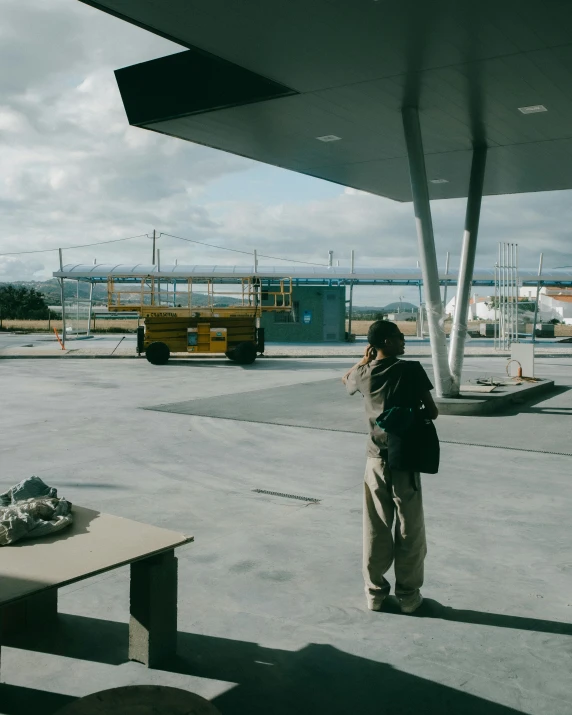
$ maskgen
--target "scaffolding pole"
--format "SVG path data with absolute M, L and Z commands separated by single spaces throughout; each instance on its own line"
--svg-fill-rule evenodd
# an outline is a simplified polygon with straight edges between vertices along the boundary
M 508 350 L 512 342 L 517 342 L 519 338 L 518 324 L 519 308 L 518 304 L 519 292 L 518 263 L 518 244 L 508 243 L 498 243 L 498 259 L 495 268 L 495 296 L 498 312 L 498 318 L 495 329 L 495 349 L 502 350 Z
M 64 284 L 64 279 L 62 276 L 60 279 L 60 293 L 61 297 L 62 317 L 62 349 L 65 349 L 66 338 L 65 309 Z M 58 249 L 59 253 L 60 271 L 63 273 L 63 257 L 61 248 Z
M 353 281 L 354 280 L 350 281 L 349 300 L 348 323 L 348 341 L 351 341 L 351 336 L 353 312 Z M 350 259 L 350 269 L 352 274 L 354 273 L 355 259 L 355 250 L 352 249 Z
M 513 244 L 514 257 L 513 264 L 514 286 L 514 293 L 515 297 L 514 306 L 514 315 L 515 337 L 515 341 L 519 342 L 520 337 L 519 332 L 519 292 L 518 263 L 518 244 Z
M 89 337 L 91 334 L 92 307 L 93 303 L 93 283 L 94 282 L 90 281 L 89 296 L 88 314 L 87 325 L 87 336 Z
M 348 341 L 351 342 L 352 321 L 353 305 L 353 285 L 354 287 L 353 281 L 351 281 L 349 291 L 349 299 L 348 322 Z

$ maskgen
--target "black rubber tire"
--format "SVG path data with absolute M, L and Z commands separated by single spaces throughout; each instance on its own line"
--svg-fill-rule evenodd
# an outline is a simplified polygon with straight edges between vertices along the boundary
M 162 365 L 166 364 L 170 356 L 170 352 L 168 347 L 165 343 L 157 341 L 150 344 L 146 350 L 146 358 L 151 364 L 158 365 Z
M 251 364 L 255 361 L 257 356 L 256 347 L 253 342 L 242 342 L 234 350 L 234 360 L 238 363 L 244 365 Z
M 229 360 L 234 361 L 235 361 L 235 352 L 234 350 L 230 350 L 225 353 L 225 355 Z

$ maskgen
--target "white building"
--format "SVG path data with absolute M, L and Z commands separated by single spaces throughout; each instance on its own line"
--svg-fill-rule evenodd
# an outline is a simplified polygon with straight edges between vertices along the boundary
M 387 319 L 390 321 L 405 321 L 417 318 L 417 311 L 414 312 L 410 311 L 404 311 L 400 312 L 387 313 Z
M 572 289 L 562 289 L 546 287 L 541 287 L 539 298 L 538 322 L 547 322 L 555 318 L 563 323 L 572 325 Z M 479 296 L 474 294 L 470 301 L 468 312 L 468 320 L 472 321 L 479 320 L 495 320 L 496 316 L 493 306 L 494 296 Z M 529 299 L 533 304 L 536 300 L 536 288 L 527 286 L 519 288 L 519 295 L 521 299 Z M 446 304 L 445 313 L 453 318 L 456 302 L 456 295 Z M 531 318 L 533 317 L 533 310 L 527 310 L 526 315 Z M 522 310 L 522 315 L 525 316 L 525 311 Z
M 469 321 L 482 320 L 495 320 L 495 312 L 493 306 L 493 297 L 489 296 L 479 296 L 475 294 L 470 299 L 467 318 Z M 446 314 L 452 317 L 454 316 L 456 301 L 456 295 L 447 304 L 445 310 Z
M 541 287 L 539 297 L 539 321 L 546 322 L 552 319 L 556 319 L 566 324 L 572 324 L 572 289 L 548 287 Z M 536 289 L 528 286 L 520 288 L 520 296 L 528 298 L 535 302 L 536 298 Z

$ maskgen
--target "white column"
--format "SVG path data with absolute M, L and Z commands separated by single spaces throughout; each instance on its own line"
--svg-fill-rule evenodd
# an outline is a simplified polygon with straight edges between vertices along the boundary
M 467 204 L 461 257 L 458 280 L 454 318 L 451 333 L 451 338 L 449 356 L 449 365 L 453 381 L 453 393 L 458 395 L 460 386 L 464 355 L 464 349 L 467 332 L 467 317 L 474 269 L 485 169 L 487 147 L 474 147 Z
M 427 180 L 419 115 L 417 107 L 404 107 L 402 111 L 403 123 L 408 155 L 411 184 L 417 231 L 429 331 L 436 392 L 438 396 L 448 397 L 454 395 L 453 385 L 447 358 L 447 347 L 444 326 L 444 316 L 440 288 Z

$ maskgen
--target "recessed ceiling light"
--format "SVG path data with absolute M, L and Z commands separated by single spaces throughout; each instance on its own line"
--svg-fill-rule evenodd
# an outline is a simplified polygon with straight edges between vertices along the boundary
M 334 135 L 326 135 L 322 136 L 316 138 L 323 142 L 331 142 L 341 140 L 341 137 Z
M 434 179 L 430 180 L 430 183 L 436 184 L 440 184 L 449 183 L 449 181 L 445 179 L 439 178 L 441 179 Z
M 547 108 L 543 105 L 539 104 L 537 105 L 533 105 L 522 107 L 517 108 L 521 113 L 526 114 L 538 113 L 547 111 Z

